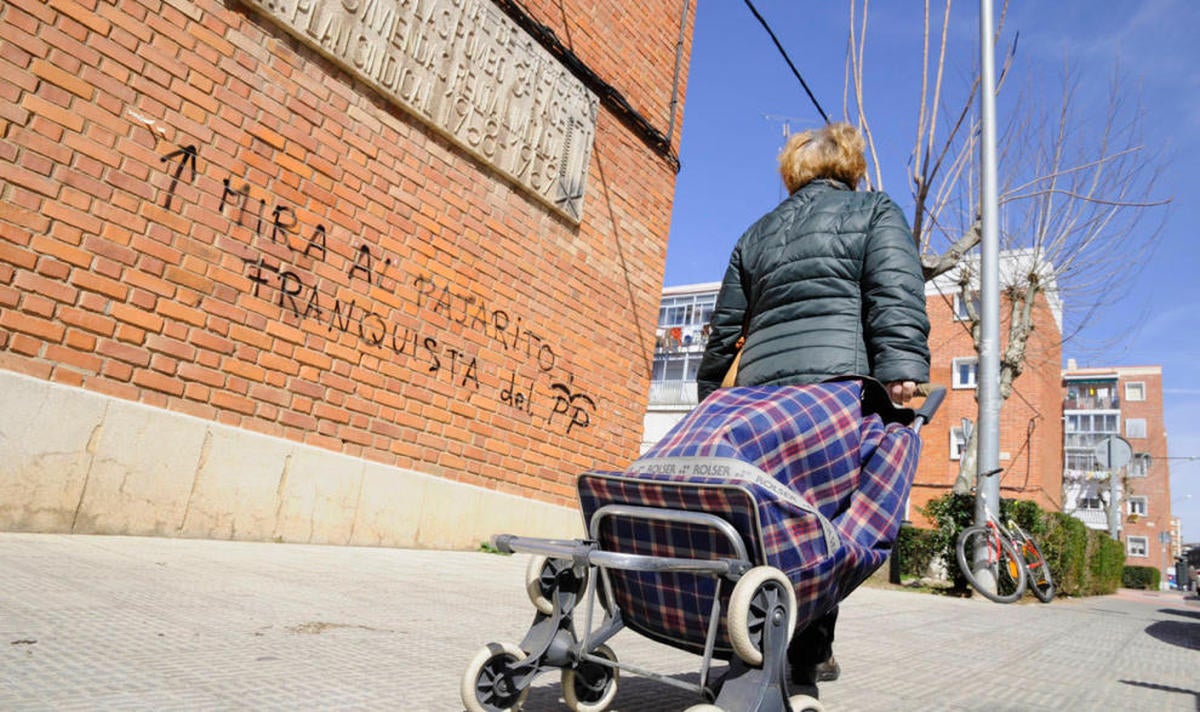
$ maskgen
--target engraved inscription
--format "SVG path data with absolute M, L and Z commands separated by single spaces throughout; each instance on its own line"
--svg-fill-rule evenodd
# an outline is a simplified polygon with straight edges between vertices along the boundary
M 376 88 L 383 95 L 505 175 L 575 222 L 580 221 L 598 110 L 598 97 L 489 0 L 243 0 L 297 38 Z

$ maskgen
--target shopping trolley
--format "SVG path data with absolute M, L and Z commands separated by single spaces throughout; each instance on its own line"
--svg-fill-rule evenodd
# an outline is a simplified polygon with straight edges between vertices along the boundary
M 463 676 L 461 694 L 468 712 L 498 712 L 519 709 L 537 675 L 558 669 L 567 706 L 579 712 L 601 712 L 614 700 L 621 671 L 691 690 L 707 702 L 688 709 L 771 712 L 821 710 L 818 700 L 804 695 L 789 695 L 786 650 L 793 630 L 831 610 L 885 561 L 899 529 L 920 450 L 919 430 L 938 408 L 946 391 L 934 388 L 917 411 L 893 406 L 881 384 L 865 378 L 810 385 L 721 389 L 705 400 L 644 455 L 621 472 L 589 471 L 579 476 L 578 491 L 588 539 L 556 540 L 497 534 L 491 541 L 500 552 L 531 554 L 525 586 L 537 613 L 521 644 L 490 643 L 478 651 Z M 650 639 L 700 656 L 699 677 L 695 683 L 620 662 L 607 643 L 626 627 Z M 713 660 L 731 661 L 720 682 L 709 677 Z

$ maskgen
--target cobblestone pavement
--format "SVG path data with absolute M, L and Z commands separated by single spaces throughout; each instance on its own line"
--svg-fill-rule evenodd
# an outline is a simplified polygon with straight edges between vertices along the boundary
M 0 534 L 0 710 L 462 710 L 458 690 L 462 672 L 477 648 L 490 641 L 520 641 L 533 615 L 523 589 L 524 558 L 471 553 L 117 537 Z M 962 599 L 864 587 L 842 604 L 836 652 L 844 670 L 840 681 L 822 685 L 822 699 L 829 710 L 1200 710 L 1200 601 L 1175 593 L 1121 593 L 1108 597 L 1002 606 L 977 599 Z M 625 632 L 610 644 L 621 659 L 694 683 L 699 660 Z M 612 709 L 621 712 L 680 710 L 700 701 L 688 692 L 626 674 Z M 565 709 L 556 675 L 540 677 L 524 709 L 534 712 Z

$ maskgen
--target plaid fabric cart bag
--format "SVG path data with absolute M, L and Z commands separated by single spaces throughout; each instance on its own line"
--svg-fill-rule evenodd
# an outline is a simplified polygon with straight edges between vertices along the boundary
M 920 452 L 919 428 L 938 407 L 945 391 L 938 388 L 918 411 L 894 408 L 879 383 L 867 380 L 846 380 L 806 386 L 729 388 L 718 390 L 678 423 L 661 441 L 621 472 L 589 471 L 577 479 L 581 510 L 591 539 L 572 542 L 495 536 L 498 549 L 533 553 L 526 585 L 539 613 L 521 645 L 480 650 L 462 683 L 468 711 L 518 709 L 533 675 L 553 667 L 563 670 L 564 699 L 573 710 L 602 710 L 613 700 L 620 665 L 605 642 L 624 627 L 661 643 L 703 656 L 699 685 L 685 685 L 725 710 L 820 710 L 816 699 L 787 695 L 785 651 L 791 631 L 833 608 L 884 562 L 897 535 Z M 584 600 L 603 609 L 604 623 L 579 637 L 571 631 L 574 608 Z M 719 687 L 709 683 L 707 670 L 712 659 L 731 659 L 730 672 Z M 498 695 L 494 683 L 479 680 L 500 678 L 513 694 Z

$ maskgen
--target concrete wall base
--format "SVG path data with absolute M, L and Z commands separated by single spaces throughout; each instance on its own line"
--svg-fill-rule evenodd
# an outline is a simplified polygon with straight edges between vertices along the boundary
M 51 533 L 109 534 L 423 548 L 474 549 L 496 532 L 560 538 L 582 536 L 581 515 L 575 510 L 517 497 L 336 453 L 9 372 L 0 374 L 0 530 Z

